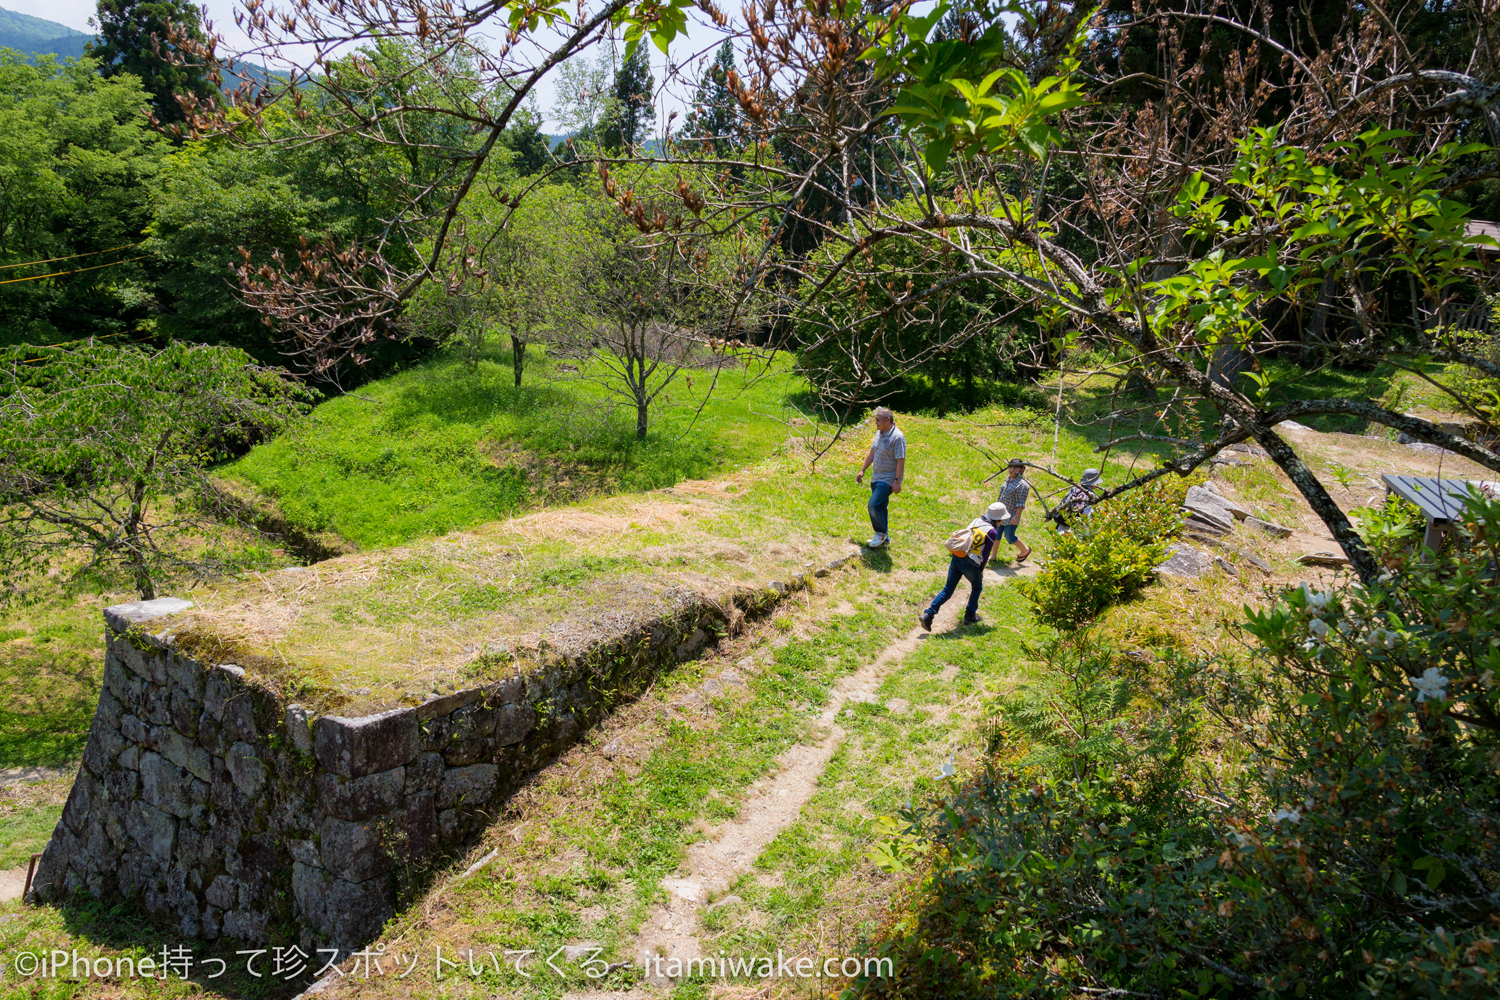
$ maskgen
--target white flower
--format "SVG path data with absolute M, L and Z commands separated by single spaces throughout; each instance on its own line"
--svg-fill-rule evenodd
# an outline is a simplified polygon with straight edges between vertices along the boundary
M 956 776 L 956 770 L 954 761 L 955 753 L 951 751 L 949 760 L 942 764 L 939 775 L 937 776 L 940 780 Z
M 1325 639 L 1330 630 L 1326 622 L 1320 619 L 1313 619 L 1309 624 L 1309 632 L 1321 642 Z
M 1313 591 L 1304 583 L 1302 588 L 1305 599 L 1305 610 L 1310 616 L 1319 617 L 1323 614 L 1328 603 L 1333 599 L 1334 595 L 1331 591 L 1327 592 Z
M 1435 667 L 1430 667 L 1419 677 L 1413 678 L 1411 682 L 1418 692 L 1417 703 L 1430 699 L 1441 699 L 1446 697 L 1445 689 L 1450 680 Z
M 1293 823 L 1300 823 L 1301 815 L 1300 811 L 1296 810 L 1278 809 L 1270 814 L 1270 820 L 1274 823 L 1279 823 L 1285 821 Z

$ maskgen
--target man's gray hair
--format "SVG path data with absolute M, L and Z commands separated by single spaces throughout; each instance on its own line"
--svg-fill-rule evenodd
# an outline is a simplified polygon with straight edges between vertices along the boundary
M 894 412 L 888 407 L 881 406 L 876 408 L 873 414 L 874 418 L 888 418 L 894 422 L 895 416 Z

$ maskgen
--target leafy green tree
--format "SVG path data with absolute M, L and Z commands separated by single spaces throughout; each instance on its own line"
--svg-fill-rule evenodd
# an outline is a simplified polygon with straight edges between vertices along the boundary
M 0 343 L 35 342 L 130 333 L 150 321 L 153 304 L 149 270 L 137 245 L 150 218 L 150 190 L 168 146 L 138 112 L 148 96 L 134 76 L 99 77 L 92 60 L 60 61 L 5 51 L 0 53 L 0 283 Z
M 92 343 L 52 347 L 14 347 L 0 351 L 0 596 L 14 593 L 55 567 L 102 582 L 121 568 L 144 599 L 151 599 L 163 574 L 182 569 L 201 574 L 226 568 L 225 558 L 204 551 L 202 542 L 221 530 L 197 502 L 210 465 L 296 416 L 306 392 L 236 349 L 174 343 L 157 352 Z
M 601 131 L 600 138 L 605 148 L 615 150 L 632 150 L 646 142 L 656 115 L 654 104 L 654 78 L 650 68 L 646 47 L 638 47 L 623 61 L 615 72 L 611 103 Z
M 236 268 L 246 268 L 251 275 L 279 260 L 298 261 L 330 241 L 369 249 L 387 266 L 416 267 L 431 229 L 430 210 L 452 183 L 451 162 L 434 151 L 473 142 L 442 116 L 411 114 L 399 126 L 404 136 L 425 138 L 427 142 L 396 151 L 380 132 L 348 132 L 312 146 L 295 141 L 306 122 L 332 122 L 325 99 L 314 92 L 299 108 L 276 107 L 261 114 L 264 143 L 249 146 L 241 135 L 222 135 L 188 143 L 173 152 L 163 170 L 148 247 L 170 266 L 161 279 L 162 325 L 171 336 L 237 345 L 267 363 L 284 363 L 299 355 L 308 369 L 316 369 L 315 345 L 299 342 L 245 303 Z M 411 54 L 392 42 L 361 49 L 330 67 L 335 74 L 349 74 L 357 61 L 376 68 L 385 85 L 366 87 L 360 99 L 373 106 L 438 103 L 444 98 L 438 82 L 407 79 L 401 68 L 411 69 Z M 344 364 L 320 370 L 323 375 L 357 382 L 430 346 L 382 337 L 364 348 L 365 366 Z M 485 177 L 492 185 L 514 175 L 508 167 L 496 165 Z M 467 94 L 471 81 L 451 78 L 442 85 Z M 369 272 L 354 275 L 355 281 L 373 280 Z
M 549 139 L 542 131 L 543 119 L 534 106 L 527 105 L 518 109 L 511 122 L 502 134 L 501 140 L 511 153 L 510 167 L 523 176 L 533 175 L 541 172 L 551 165 L 552 159 Z
M 189 0 L 98 0 L 96 22 L 100 41 L 87 47 L 87 54 L 98 60 L 101 74 L 108 77 L 129 73 L 137 78 L 152 96 L 151 105 L 157 123 L 164 128 L 181 125 L 185 118 L 176 96 L 207 99 L 217 91 L 213 76 L 217 71 L 190 58 L 181 59 L 187 65 L 176 65 L 171 56 L 181 51 L 173 41 L 173 31 L 200 44 L 205 41 L 198 8 Z
M 729 87 L 729 74 L 735 70 L 735 57 L 732 42 L 726 39 L 719 48 L 700 80 L 692 104 L 692 109 L 685 118 L 680 139 L 710 154 L 724 155 L 734 148 L 738 125 L 737 102 Z

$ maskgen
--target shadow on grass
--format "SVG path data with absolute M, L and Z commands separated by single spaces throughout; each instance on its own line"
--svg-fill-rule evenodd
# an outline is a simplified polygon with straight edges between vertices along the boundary
M 889 574 L 893 568 L 893 561 L 888 548 L 871 549 L 858 539 L 852 537 L 848 540 L 853 544 L 860 546 L 860 557 L 865 567 L 874 571 Z
M 0 645 L 0 768 L 64 766 L 81 757 L 98 698 L 100 680 L 96 661 L 78 651 L 7 642 Z
M 253 946 L 225 937 L 212 942 L 187 940 L 176 925 L 148 917 L 135 900 L 105 902 L 80 893 L 53 906 L 73 940 L 65 943 L 70 954 L 76 949 L 81 966 L 96 959 L 153 958 L 159 968 L 151 974 L 161 980 L 182 982 L 174 970 L 165 977 L 159 969 L 164 949 L 186 948 L 191 960 L 186 980 L 203 993 L 245 1000 L 281 1000 L 298 995 L 314 982 L 314 974 L 331 956 L 314 954 L 306 961 L 307 971 L 289 980 L 271 974 L 274 967 L 271 946 Z M 94 980 L 101 985 L 141 987 L 151 982 L 143 976 Z M 254 962 L 259 978 L 246 970 L 247 955 L 235 953 L 248 949 L 266 948 Z M 71 967 L 65 963 L 57 978 L 66 983 L 71 977 Z M 279 945 L 290 949 L 292 941 Z

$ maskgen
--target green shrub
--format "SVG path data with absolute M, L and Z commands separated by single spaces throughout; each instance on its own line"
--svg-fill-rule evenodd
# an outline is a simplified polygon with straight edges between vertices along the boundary
M 1271 609 L 1248 614 L 1249 663 L 1167 660 L 1165 693 L 1137 738 L 1122 738 L 1102 757 L 1095 742 L 1051 739 L 1046 759 L 1032 755 L 1023 774 L 992 767 L 959 792 L 903 813 L 889 856 L 931 859 L 883 934 L 877 950 L 894 958 L 897 979 L 863 985 L 909 997 L 1009 996 L 1488 997 L 1500 988 L 1500 607 L 1495 599 L 1500 541 L 1500 504 L 1475 495 L 1452 548 L 1422 561 L 1412 558 L 1375 586 L 1318 593 L 1304 586 L 1286 591 Z M 1172 763 L 1206 722 L 1219 727 L 1224 753 L 1193 780 Z M 1078 727 L 1077 707 L 1059 701 L 1049 722 L 1043 696 L 1032 701 L 1028 730 Z M 1118 703 L 1094 698 L 1091 717 L 1108 722 Z M 1065 672 L 1040 683 L 1060 689 L 1075 681 Z M 1152 775 L 1178 783 L 1172 795 Z
M 1180 530 L 1179 508 L 1187 486 L 1180 484 L 1154 483 L 1140 489 L 1129 491 L 1098 505 L 1091 516 L 1077 518 L 1068 532 L 1060 533 L 1054 541 L 1052 555 L 1036 578 L 1020 582 L 1021 592 L 1031 604 L 1034 620 L 1062 631 L 1074 630 L 1089 622 L 1111 604 L 1132 597 L 1155 578 L 1155 569 L 1168 555 L 1164 541 Z

